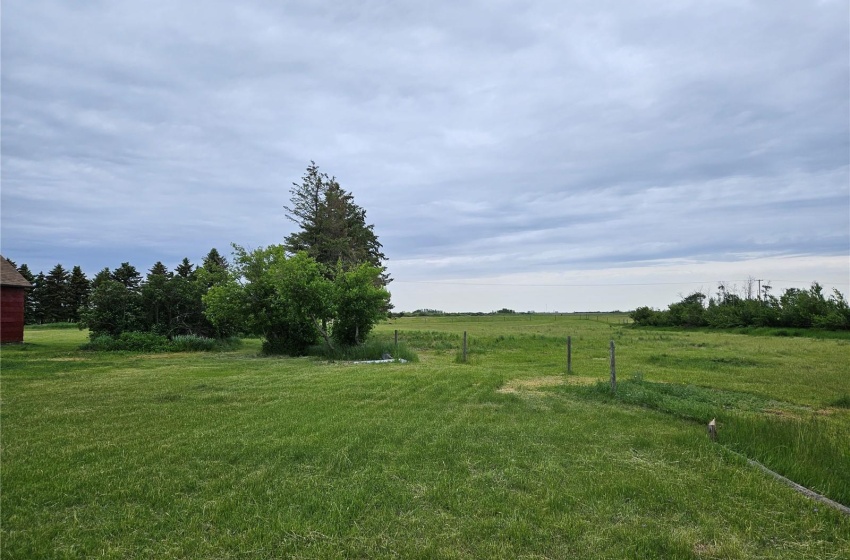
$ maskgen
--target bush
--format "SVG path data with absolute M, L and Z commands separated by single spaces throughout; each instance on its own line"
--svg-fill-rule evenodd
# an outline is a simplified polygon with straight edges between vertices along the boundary
M 241 340 L 235 337 L 220 339 L 216 339 L 195 335 L 179 335 L 173 337 L 169 346 L 169 351 L 176 352 L 210 351 L 223 350 L 239 347 Z
M 224 350 L 237 347 L 241 342 L 238 338 L 220 339 L 212 339 L 195 335 L 184 335 L 176 336 L 171 340 L 164 336 L 153 333 L 143 332 L 125 332 L 116 337 L 104 334 L 92 334 L 89 343 L 83 345 L 80 349 L 92 351 L 123 351 L 146 352 L 183 352 Z
M 83 345 L 82 349 L 86 350 L 105 351 L 132 351 L 159 352 L 167 350 L 169 345 L 168 339 L 163 336 L 151 333 L 130 331 L 122 333 L 116 337 L 105 334 L 93 334 L 88 344 Z
M 669 324 L 668 313 L 664 311 L 658 311 L 646 306 L 643 306 L 636 309 L 629 314 L 634 323 L 641 326 L 668 326 Z

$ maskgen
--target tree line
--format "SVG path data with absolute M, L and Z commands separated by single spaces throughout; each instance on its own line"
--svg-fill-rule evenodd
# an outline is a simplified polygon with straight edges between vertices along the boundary
M 629 314 L 636 324 L 651 326 L 711 327 L 720 328 L 751 327 L 817 328 L 831 330 L 850 330 L 850 307 L 841 292 L 835 290 L 827 297 L 821 285 L 816 282 L 808 289 L 789 288 L 778 298 L 770 293 L 770 285 L 764 285 L 758 295 L 747 289 L 741 294 L 721 283 L 715 295 L 710 297 L 700 291 L 690 294 L 678 302 L 670 304 L 666 310 L 656 310 L 649 307 L 640 307 Z
M 92 284 L 79 266 L 74 266 L 70 272 L 59 263 L 46 275 L 41 271 L 34 275 L 26 263 L 19 265 L 10 261 L 22 275 L 34 287 L 26 292 L 25 307 L 25 323 L 30 324 L 37 324 L 63 322 L 78 322 L 80 318 L 80 311 L 87 303 Z
M 142 277 L 135 266 L 126 261 L 114 269 L 104 268 L 90 280 L 82 271 L 80 266 L 74 266 L 70 273 L 59 263 L 46 276 L 41 272 L 34 276 L 26 264 L 16 267 L 33 286 L 26 294 L 25 307 L 25 323 L 32 324 L 71 322 L 90 329 L 93 336 L 106 335 L 117 336 L 124 332 L 151 332 L 169 337 L 184 334 L 212 337 L 226 335 L 205 318 L 202 297 L 209 288 L 228 277 L 228 262 L 214 247 L 209 252 L 200 266 L 194 266 L 187 257 L 171 272 L 160 260 Z
M 27 294 L 25 315 L 27 323 L 74 322 L 89 330 L 92 341 L 99 337 L 119 338 L 125 333 L 150 333 L 170 339 L 184 334 L 218 339 L 239 335 L 263 336 L 263 350 L 270 353 L 302 354 L 319 341 L 330 347 L 360 344 L 378 321 L 386 317 L 392 307 L 386 286 L 391 282 L 374 226 L 366 223 L 366 212 L 338 182 L 312 162 L 301 180 L 290 189 L 291 203 L 283 208 L 299 229 L 285 238 L 282 244 L 248 250 L 234 243 L 232 264 L 213 248 L 197 267 L 186 258 L 172 271 L 159 261 L 143 277 L 128 261 L 113 270 L 103 268 L 90 282 L 78 265 L 69 273 L 59 264 L 47 275 L 33 275 L 25 264 L 17 268 L 34 286 Z

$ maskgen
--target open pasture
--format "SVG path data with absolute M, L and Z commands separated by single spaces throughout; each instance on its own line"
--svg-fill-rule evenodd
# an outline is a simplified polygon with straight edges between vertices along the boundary
M 516 315 L 476 317 L 404 317 L 381 325 L 373 336 L 391 339 L 394 331 L 419 354 L 419 362 L 404 364 L 356 364 L 258 356 L 259 341 L 247 340 L 241 349 L 222 353 L 167 354 L 87 353 L 76 350 L 87 336 L 78 330 L 28 330 L 26 346 L 2 348 L 2 558 L 568 558 L 846 558 L 850 553 L 850 517 L 800 495 L 751 466 L 722 441 L 740 418 L 821 422 L 826 433 L 823 451 L 839 466 L 849 464 L 850 409 L 836 405 L 850 390 L 849 341 L 630 329 L 619 316 Z M 630 402 L 593 395 L 594 382 L 608 380 L 608 342 L 615 340 L 618 372 L 625 391 L 642 388 L 662 396 Z M 718 408 L 722 443 L 710 443 L 697 416 Z M 818 489 L 845 503 L 849 469 Z M 469 334 L 469 363 L 456 361 L 463 330 Z M 566 336 L 573 337 L 573 374 L 566 375 Z

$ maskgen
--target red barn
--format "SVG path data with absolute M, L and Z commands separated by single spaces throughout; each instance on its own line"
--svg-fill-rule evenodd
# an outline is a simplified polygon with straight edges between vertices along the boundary
M 24 325 L 25 291 L 33 286 L 21 275 L 13 264 L 0 255 L 0 343 L 23 343 Z

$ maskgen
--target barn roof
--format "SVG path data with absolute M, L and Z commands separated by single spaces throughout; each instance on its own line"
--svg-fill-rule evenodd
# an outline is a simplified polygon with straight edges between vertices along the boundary
M 4 257 L 0 256 L 0 285 L 5 286 L 13 286 L 18 287 L 31 288 L 32 286 L 18 271 L 15 266 Z

